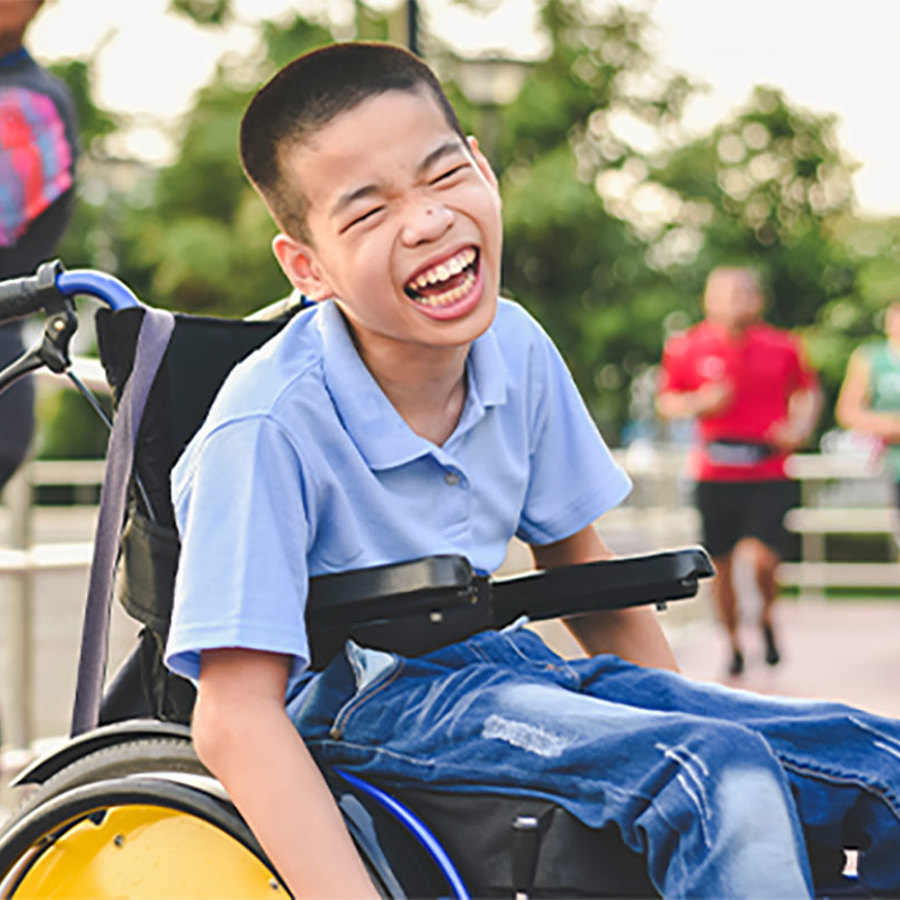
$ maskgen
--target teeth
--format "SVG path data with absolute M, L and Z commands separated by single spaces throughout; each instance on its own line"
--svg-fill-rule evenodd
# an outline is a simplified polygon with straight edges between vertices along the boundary
M 476 254 L 472 248 L 466 248 L 450 259 L 435 267 L 420 274 L 412 283 L 413 289 L 421 289 L 445 280 L 461 272 L 474 261 Z
M 439 307 L 447 305 L 454 302 L 459 299 L 471 289 L 475 281 L 475 277 L 474 273 L 468 273 L 464 280 L 460 285 L 441 294 L 424 297 L 417 297 L 415 302 L 431 307 Z

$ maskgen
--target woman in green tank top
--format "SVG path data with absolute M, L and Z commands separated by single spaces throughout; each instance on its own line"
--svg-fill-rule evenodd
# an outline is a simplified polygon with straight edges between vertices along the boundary
M 885 318 L 886 341 L 860 347 L 851 357 L 837 403 L 836 418 L 843 427 L 870 434 L 880 439 L 885 445 L 885 469 L 894 481 L 896 502 L 900 508 L 900 300 L 893 302 L 887 310 Z

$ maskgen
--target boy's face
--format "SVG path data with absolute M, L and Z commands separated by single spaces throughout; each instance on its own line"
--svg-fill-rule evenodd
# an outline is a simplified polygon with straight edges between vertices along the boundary
M 368 99 L 320 129 L 311 140 L 287 154 L 285 169 L 308 200 L 307 225 L 313 241 L 308 245 L 281 234 L 274 241 L 275 252 L 290 281 L 312 299 L 335 298 L 350 322 L 364 356 L 392 359 L 400 351 L 457 347 L 470 343 L 489 326 L 495 313 L 500 271 L 501 237 L 500 202 L 493 173 L 474 142 L 469 145 L 449 126 L 435 100 L 425 92 L 391 91 Z

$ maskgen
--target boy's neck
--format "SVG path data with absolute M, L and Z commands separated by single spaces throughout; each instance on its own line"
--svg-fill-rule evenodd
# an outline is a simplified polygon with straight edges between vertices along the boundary
M 439 446 L 451 436 L 457 425 L 466 399 L 466 362 L 469 346 L 449 347 L 439 353 L 431 351 L 426 355 L 396 352 L 389 359 L 373 358 L 371 353 L 361 353 L 366 366 L 396 410 L 415 433 Z

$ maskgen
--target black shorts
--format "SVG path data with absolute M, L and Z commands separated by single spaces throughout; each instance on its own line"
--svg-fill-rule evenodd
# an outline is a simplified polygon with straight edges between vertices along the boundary
M 793 536 L 785 529 L 784 516 L 789 509 L 798 505 L 799 491 L 797 483 L 788 479 L 771 481 L 745 482 L 700 481 L 696 486 L 696 501 L 702 524 L 702 543 L 713 557 L 729 553 L 740 539 L 748 537 L 756 538 L 774 550 L 783 558 L 790 558 L 794 555 Z

